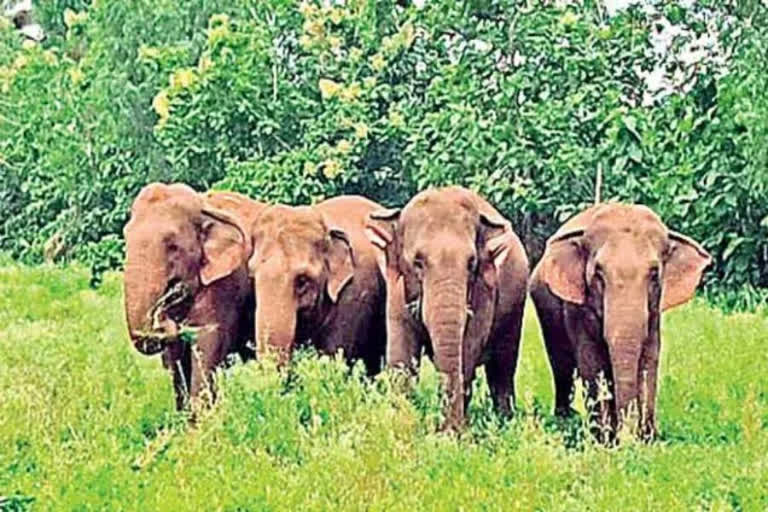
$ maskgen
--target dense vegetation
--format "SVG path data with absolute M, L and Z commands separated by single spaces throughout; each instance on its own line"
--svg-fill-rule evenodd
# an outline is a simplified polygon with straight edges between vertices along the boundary
M 742 290 L 738 297 L 753 301 L 768 283 L 768 65 L 768 21 L 760 1 L 645 2 L 609 17 L 601 3 L 488 0 L 465 2 L 426 0 L 422 9 L 408 2 L 351 0 L 329 7 L 318 1 L 271 0 L 193 1 L 58 0 L 40 3 L 38 14 L 51 37 L 41 46 L 24 45 L 10 26 L 0 31 L 0 247 L 27 261 L 81 259 L 97 270 L 119 266 L 122 260 L 121 230 L 134 195 L 146 182 L 183 180 L 198 188 L 232 188 L 268 200 L 303 203 L 343 192 L 365 194 L 388 205 L 403 203 L 414 191 L 430 185 L 461 182 L 485 194 L 513 220 L 535 260 L 543 240 L 566 217 L 593 200 L 598 170 L 603 174 L 602 198 L 648 203 L 673 227 L 698 239 L 715 255 L 716 265 L 707 277 L 709 289 Z M 646 77 L 659 69 L 654 86 Z M 663 26 L 675 37 L 658 36 Z
M 440 415 L 437 373 L 426 362 L 421 381 L 409 396 L 401 395 L 385 375 L 370 383 L 358 373 L 351 376 L 342 361 L 300 357 L 291 380 L 282 380 L 272 370 L 253 363 L 235 366 L 219 378 L 224 391 L 220 404 L 193 429 L 174 412 L 170 380 L 157 358 L 140 357 L 128 343 L 123 320 L 120 274 L 109 274 L 97 292 L 88 287 L 88 273 L 81 268 L 24 267 L 0 265 L 0 493 L 8 510 L 340 510 L 708 510 L 759 511 L 768 509 L 768 379 L 764 341 L 768 336 L 768 319 L 751 314 L 726 315 L 698 301 L 665 315 L 659 408 L 661 440 L 650 446 L 626 438 L 617 450 L 593 445 L 578 423 L 559 429 L 552 417 L 551 377 L 534 313 L 528 310 L 517 384 L 520 414 L 504 425 L 493 415 L 485 381 L 479 378 L 470 412 L 471 426 L 461 440 L 433 433 Z

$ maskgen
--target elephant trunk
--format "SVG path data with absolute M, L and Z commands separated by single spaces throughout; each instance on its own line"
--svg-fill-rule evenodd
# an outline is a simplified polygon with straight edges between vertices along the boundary
M 281 298 L 263 291 L 259 294 L 261 287 L 257 286 L 256 298 L 255 333 L 259 358 L 264 358 L 271 355 L 276 355 L 278 366 L 283 367 L 290 363 L 295 342 L 297 322 L 297 309 L 293 298 Z
M 443 377 L 444 389 L 447 395 L 444 429 L 459 429 L 464 422 L 465 412 L 463 353 L 464 334 L 467 320 L 467 291 L 466 280 L 447 278 L 425 287 L 423 310 L 424 321 L 433 345 L 435 365 Z
M 178 334 L 178 327 L 175 322 L 166 316 L 159 301 L 163 297 L 168 281 L 164 266 L 154 265 L 143 263 L 152 260 L 137 254 L 129 248 L 127 256 L 124 277 L 124 295 L 126 318 L 130 337 L 136 350 L 146 355 L 153 355 L 159 353 L 171 342 L 175 340 Z
M 623 298 L 617 303 L 606 301 L 604 329 L 604 336 L 608 346 L 612 365 L 616 419 L 620 422 L 628 407 L 640 398 L 639 362 L 643 347 L 648 337 L 648 311 L 647 298 L 643 297 L 640 301 Z

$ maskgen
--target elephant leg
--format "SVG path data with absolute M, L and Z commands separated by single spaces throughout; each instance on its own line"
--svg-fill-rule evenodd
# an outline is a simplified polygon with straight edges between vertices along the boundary
M 229 343 L 218 334 L 218 330 L 200 335 L 191 349 L 191 357 L 190 399 L 196 406 L 213 404 L 216 399 L 216 389 L 213 377 L 213 372 L 224 360 L 228 351 Z
M 612 383 L 612 373 L 607 346 L 600 340 L 594 340 L 583 337 L 579 340 L 577 353 L 579 372 L 581 377 L 585 382 L 587 405 L 589 413 L 589 424 L 592 434 L 602 443 L 609 443 L 615 438 L 617 419 L 614 412 L 614 401 L 612 397 L 615 393 Z
M 552 369 L 555 389 L 555 414 L 559 416 L 569 416 L 574 413 L 571 407 L 572 395 L 574 387 L 574 372 L 576 368 L 576 359 L 573 349 L 573 344 L 569 338 L 566 327 L 562 302 L 547 291 L 547 290 L 531 290 L 540 325 L 548 358 Z
M 515 406 L 515 393 L 514 382 L 518 358 L 522 325 L 522 307 L 519 312 L 515 312 L 508 321 L 500 323 L 495 330 L 494 336 L 489 342 L 489 357 L 485 365 L 486 376 L 495 410 L 503 416 L 510 416 Z
M 176 411 L 182 411 L 188 403 L 190 392 L 189 388 L 191 375 L 190 352 L 185 344 L 177 342 L 166 348 L 162 356 L 163 364 L 170 374 L 172 378 L 175 397 Z
M 409 311 L 405 303 L 403 285 L 401 281 L 392 285 L 388 292 L 386 308 L 386 329 L 387 337 L 385 358 L 387 366 L 402 369 L 412 376 L 418 376 L 425 334 L 422 327 Z
M 656 435 L 657 431 L 655 415 L 659 353 L 660 343 L 657 335 L 654 340 L 653 337 L 644 348 L 639 369 L 638 382 L 643 383 L 640 395 L 640 433 L 644 439 L 651 441 Z
M 362 358 L 365 365 L 368 376 L 372 377 L 378 374 L 381 370 L 386 351 L 387 336 L 386 333 L 386 320 L 383 308 L 375 312 L 372 320 L 368 329 L 366 346 L 364 348 Z

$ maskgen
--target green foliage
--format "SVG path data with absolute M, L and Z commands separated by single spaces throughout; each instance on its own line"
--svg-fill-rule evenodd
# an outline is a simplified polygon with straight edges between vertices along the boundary
M 716 9 L 720 43 L 731 55 L 724 75 L 711 68 L 700 73 L 692 89 L 644 107 L 641 100 L 648 89 L 639 74 L 659 63 L 648 42 L 655 25 L 638 7 L 608 19 L 598 3 L 521 2 L 514 0 L 471 2 L 428 0 L 423 9 L 399 7 L 395 1 L 350 0 L 343 6 L 325 8 L 317 1 L 272 0 L 123 2 L 63 0 L 44 4 L 41 15 L 52 36 L 43 48 L 23 49 L 10 29 L 0 32 L 0 87 L 7 86 L 0 107 L 0 247 L 27 261 L 81 259 L 98 271 L 118 266 L 122 258 L 121 230 L 131 201 L 141 186 L 153 180 L 184 181 L 196 188 L 234 189 L 265 200 L 304 204 L 340 193 L 362 193 L 387 205 L 401 204 L 423 187 L 452 183 L 465 184 L 485 195 L 512 220 L 535 261 L 545 239 L 567 217 L 593 201 L 597 169 L 603 176 L 602 199 L 648 203 L 672 228 L 698 239 L 715 257 L 714 270 L 706 275 L 709 293 L 723 294 L 722 304 L 751 304 L 768 284 L 768 104 L 768 18 L 760 2 L 700 2 L 692 10 L 670 2 L 664 12 L 672 23 L 690 25 L 696 33 L 708 30 L 695 16 L 703 4 Z M 65 7 L 80 14 L 66 25 Z M 758 289 L 733 300 L 733 290 Z M 729 25 L 721 15 L 728 10 L 734 18 Z
M 0 470 L 1 508 L 38 510 L 330 510 L 764 510 L 768 504 L 768 472 L 764 471 L 768 442 L 768 379 L 764 365 L 768 319 L 750 314 L 726 315 L 698 301 L 664 315 L 662 365 L 658 411 L 662 440 L 647 446 L 627 439 L 617 450 L 594 446 L 580 424 L 560 427 L 552 416 L 551 376 L 533 309 L 527 310 L 522 354 L 516 380 L 520 413 L 504 424 L 491 411 L 491 402 L 482 374 L 476 385 L 467 433 L 458 440 L 433 433 L 439 421 L 438 375 L 426 360 L 417 387 L 405 396 L 390 375 L 369 382 L 360 366 L 350 373 L 343 362 L 306 353 L 297 359 L 291 379 L 281 378 L 274 368 L 253 363 L 237 365 L 219 374 L 221 402 L 192 428 L 175 411 L 170 378 L 158 359 L 139 355 L 129 343 L 124 327 L 120 274 L 108 273 L 98 292 L 88 288 L 88 272 L 80 268 L 6 266 L 0 269 Z M 574 406 L 583 414 L 583 404 L 577 399 Z

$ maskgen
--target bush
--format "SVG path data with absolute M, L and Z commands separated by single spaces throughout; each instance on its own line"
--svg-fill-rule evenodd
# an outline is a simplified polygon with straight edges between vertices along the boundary
M 398 6 L 404 2 L 351 0 L 331 8 L 317 1 L 153 2 L 98 1 L 65 20 L 62 8 L 83 9 L 85 3 L 72 0 L 42 10 L 52 37 L 44 46 L 24 49 L 10 29 L 0 34 L 0 87 L 7 89 L 0 103 L 0 247 L 27 261 L 84 259 L 99 269 L 119 266 L 122 259 L 121 231 L 133 196 L 149 180 L 184 181 L 196 188 L 230 188 L 270 201 L 309 203 L 338 193 L 362 193 L 387 205 L 403 204 L 414 192 L 428 186 L 457 182 L 482 192 L 513 221 L 535 261 L 545 239 L 565 218 L 594 201 L 597 170 L 602 173 L 602 198 L 647 203 L 672 227 L 697 239 L 715 256 L 715 266 L 706 279 L 710 291 L 742 290 L 723 294 L 724 304 L 745 305 L 763 296 L 768 285 L 768 99 L 767 27 L 765 10 L 757 1 L 724 7 L 716 2 L 699 2 L 689 10 L 675 3 L 658 4 L 657 12 L 636 6 L 608 19 L 600 4 L 524 6 L 513 0 L 464 2 L 429 0 L 423 8 Z M 713 33 L 728 63 L 707 62 L 686 67 L 668 57 L 693 38 Z M 686 79 L 670 95 L 653 97 L 646 74 L 664 63 L 670 76 Z M 653 52 L 652 39 L 660 22 L 686 29 L 666 53 Z

